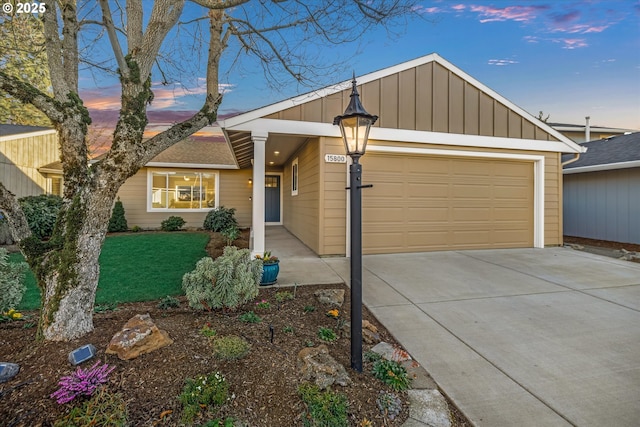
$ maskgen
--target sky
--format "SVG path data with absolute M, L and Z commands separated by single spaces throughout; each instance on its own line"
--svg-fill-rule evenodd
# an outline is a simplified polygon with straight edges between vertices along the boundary
M 342 68 L 331 75 L 332 81 L 318 82 L 321 86 L 314 88 L 286 85 L 274 89 L 265 80 L 264 74 L 248 62 L 239 70 L 234 70 L 229 61 L 220 87 L 224 92 L 224 99 L 219 112 L 223 115 L 258 108 L 330 84 L 349 79 L 353 70 L 359 76 L 432 53 L 436 53 L 515 104 L 534 115 L 541 111 L 554 123 L 584 124 L 587 115 L 592 126 L 605 126 L 640 130 L 640 1 L 630 0 L 606 1 L 591 0 L 577 1 L 565 0 L 527 1 L 506 0 L 488 1 L 421 1 L 416 10 L 417 16 L 408 20 L 405 25 L 393 28 L 394 35 L 384 28 L 369 32 L 354 44 L 319 47 L 316 57 L 318 68 L 335 55 L 349 59 Z M 204 75 L 167 86 L 160 85 L 158 77 L 153 75 L 155 98 L 151 107 L 151 120 L 167 117 L 171 112 L 197 110 L 202 106 L 204 87 Z M 83 78 L 81 95 L 92 111 L 105 110 L 103 118 L 118 109 L 120 95 L 115 82 L 102 81 L 96 84 L 96 78 Z

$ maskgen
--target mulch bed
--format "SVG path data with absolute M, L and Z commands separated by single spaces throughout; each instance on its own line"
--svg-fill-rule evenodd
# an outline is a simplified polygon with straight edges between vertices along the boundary
M 108 390 L 122 393 L 127 402 L 130 426 L 180 426 L 181 408 L 177 398 L 183 388 L 186 379 L 216 371 L 222 372 L 230 384 L 230 391 L 235 397 L 222 407 L 217 416 L 232 416 L 252 426 L 290 426 L 303 425 L 304 405 L 297 393 L 301 378 L 296 362 L 298 352 L 307 346 L 322 344 L 316 333 L 320 327 L 337 327 L 337 320 L 327 317 L 326 312 L 329 308 L 318 302 L 313 294 L 317 290 L 328 286 L 304 286 L 295 289 L 295 299 L 278 304 L 275 297 L 276 292 L 286 290 L 294 293 L 294 288 L 262 288 L 257 300 L 267 299 L 272 307 L 258 310 L 253 302 L 233 312 L 191 310 L 183 297 L 179 308 L 159 309 L 157 301 L 121 304 L 116 310 L 94 314 L 94 331 L 80 339 L 69 342 L 35 342 L 35 327 L 30 327 L 37 319 L 37 312 L 25 313 L 26 320 L 0 323 L 0 360 L 21 364 L 21 372 L 10 381 L 0 385 L 0 423 L 4 426 L 50 426 L 68 410 L 71 404 L 59 405 L 49 395 L 56 390 L 60 377 L 75 371 L 66 358 L 69 352 L 87 343 L 93 343 L 98 349 L 97 359 L 116 367 L 109 377 Z M 360 426 L 365 419 L 371 421 L 373 426 L 401 426 L 408 417 L 405 392 L 400 394 L 404 404 L 401 414 L 393 421 L 382 415 L 375 404 L 380 390 L 391 391 L 388 387 L 370 374 L 371 364 L 365 363 L 363 374 L 350 370 L 350 339 L 341 335 L 337 341 L 327 344 L 331 355 L 346 367 L 354 384 L 346 387 L 336 386 L 333 390 L 345 393 L 349 402 L 350 425 Z M 104 352 L 113 335 L 134 315 L 149 313 L 159 328 L 166 331 L 175 342 L 171 345 L 129 361 L 123 361 Z M 213 358 L 210 340 L 199 331 L 207 324 L 220 336 L 233 334 L 242 336 L 251 343 L 252 349 L 246 357 L 237 361 L 221 361 Z M 377 326 L 382 340 L 397 344 L 393 338 L 364 306 L 362 317 Z M 260 323 L 251 324 L 240 321 L 239 316 L 251 309 L 263 319 Z M 455 427 L 470 425 L 451 404 Z M 348 321 L 349 294 L 348 289 L 340 317 Z M 307 306 L 313 306 L 317 309 L 309 313 Z M 83 368 L 93 365 L 91 361 L 84 363 Z M 343 285 L 329 287 L 347 289 Z M 274 331 L 272 342 L 269 327 Z M 364 351 L 369 350 L 370 345 L 364 345 Z

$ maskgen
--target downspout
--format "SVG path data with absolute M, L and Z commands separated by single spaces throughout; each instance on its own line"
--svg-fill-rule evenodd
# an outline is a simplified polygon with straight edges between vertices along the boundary
M 579 160 L 580 156 L 581 153 L 574 153 L 573 155 L 574 157 L 566 161 L 561 163 L 561 167 L 563 167 L 576 161 Z
M 586 119 L 585 134 L 585 142 L 589 142 L 591 140 L 590 131 L 590 116 L 586 116 L 585 119 Z

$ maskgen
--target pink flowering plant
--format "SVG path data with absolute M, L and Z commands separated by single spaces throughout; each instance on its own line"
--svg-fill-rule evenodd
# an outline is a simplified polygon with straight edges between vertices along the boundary
M 109 367 L 106 363 L 99 367 L 100 361 L 97 361 L 91 368 L 84 370 L 79 367 L 76 372 L 68 376 L 62 376 L 58 384 L 60 388 L 49 396 L 57 400 L 57 404 L 64 404 L 69 402 L 80 396 L 91 396 L 97 390 L 100 385 L 107 383 L 109 375 L 116 367 Z

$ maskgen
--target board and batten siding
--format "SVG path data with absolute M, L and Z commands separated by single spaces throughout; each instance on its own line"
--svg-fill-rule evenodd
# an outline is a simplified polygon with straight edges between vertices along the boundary
M 491 96 L 438 63 L 430 62 L 358 86 L 361 100 L 369 113 L 381 116 L 375 126 L 386 128 L 516 138 L 544 140 L 557 140 L 553 136 Z M 265 116 L 265 118 L 330 123 L 334 117 L 343 113 L 349 102 L 351 90 L 348 89 Z
M 171 211 L 147 212 L 147 173 L 149 169 L 145 167 L 128 179 L 120 188 L 118 195 L 123 204 L 127 221 L 129 227 L 138 226 L 144 229 L 159 229 L 161 222 L 171 216 L 180 216 L 186 221 L 185 228 L 202 228 L 207 211 L 188 212 L 180 211 Z M 251 203 L 252 189 L 249 180 L 251 176 L 251 170 L 213 170 L 219 173 L 219 204 L 229 208 L 236 208 L 236 218 L 241 227 L 250 227 L 251 223 L 252 201 Z M 191 172 L 205 171 L 201 169 L 186 170 L 180 168 L 180 172 Z M 170 171 L 173 169 L 163 168 L 151 168 L 155 171 Z
M 320 165 L 319 161 L 320 151 L 318 138 L 312 138 L 305 144 L 286 162 L 283 173 L 283 205 L 284 209 L 283 216 L 283 225 L 288 230 L 316 253 L 320 253 L 320 221 L 319 217 L 320 195 Z M 291 191 L 292 179 L 292 162 L 298 158 L 298 194 L 293 196 Z
M 38 168 L 60 160 L 57 134 L 53 132 L 49 134 L 4 140 L 0 142 L 0 178 L 7 189 L 19 197 L 38 195 L 46 193 L 48 186 L 48 179 L 38 171 Z
M 626 243 L 640 244 L 640 168 L 628 168 L 615 170 L 568 174 L 564 176 L 564 233 L 569 236 L 580 237 Z
M 326 163 L 324 159 L 326 154 L 344 154 L 345 150 L 344 145 L 340 139 L 332 138 L 321 138 L 321 152 L 319 157 L 321 178 L 320 185 L 319 228 L 320 234 L 319 255 L 346 255 L 346 202 L 348 194 L 345 188 L 348 184 L 348 167 L 346 163 Z

